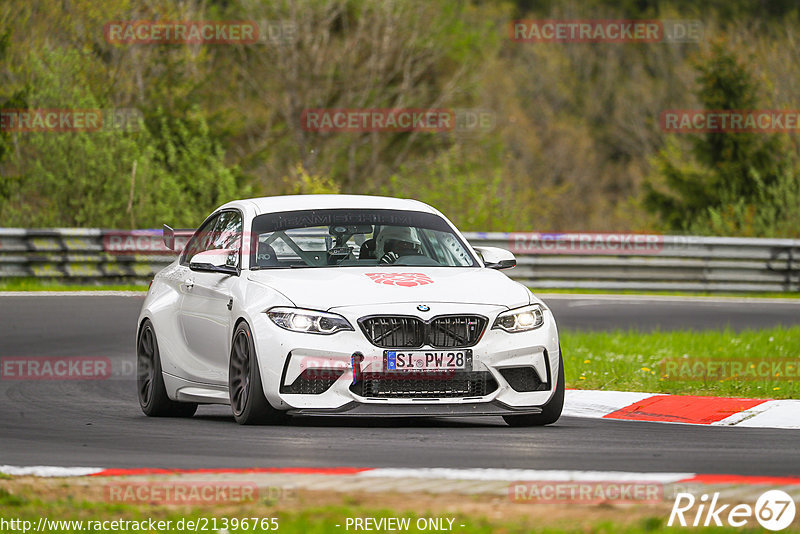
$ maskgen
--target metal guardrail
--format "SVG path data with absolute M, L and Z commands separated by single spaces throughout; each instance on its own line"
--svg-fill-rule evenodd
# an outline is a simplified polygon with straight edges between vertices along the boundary
M 800 240 L 645 235 L 637 234 L 465 233 L 465 237 L 475 246 L 493 246 L 508 249 L 515 253 L 518 263 L 516 268 L 505 273 L 535 289 L 563 288 L 578 289 L 706 291 L 714 292 L 800 292 Z M 69 279 L 73 281 L 110 280 L 145 281 L 175 258 L 175 253 L 164 248 L 160 230 L 126 231 L 91 229 L 32 229 L 0 228 L 0 277 L 37 277 Z
M 175 259 L 175 253 L 166 249 L 161 238 L 161 231 L 118 231 L 94 229 L 34 229 L 0 228 L 0 278 L 17 277 L 61 278 L 76 280 L 100 279 L 104 280 L 121 279 L 144 281 Z M 129 240 L 129 246 L 117 246 L 117 237 L 123 245 L 126 236 Z
M 731 292 L 800 292 L 800 240 L 622 234 L 465 233 L 472 245 L 493 246 L 510 249 L 517 257 L 518 266 L 510 273 L 513 278 L 533 288 L 541 289 L 554 288 Z

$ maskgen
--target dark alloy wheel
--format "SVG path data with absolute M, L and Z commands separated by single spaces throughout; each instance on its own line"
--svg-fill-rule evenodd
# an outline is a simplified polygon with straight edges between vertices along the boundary
M 197 409 L 197 403 L 186 403 L 174 401 L 168 398 L 163 378 L 160 357 L 156 335 L 150 319 L 143 321 L 137 342 L 137 389 L 139 402 L 143 412 L 148 416 L 163 417 L 191 417 Z
M 245 322 L 241 322 L 237 327 L 234 333 L 229 365 L 229 393 L 231 406 L 234 417 L 237 422 L 244 425 L 267 424 L 281 422 L 285 417 L 284 412 L 274 409 L 265 398 L 255 348 L 249 326 Z
M 244 411 L 249 394 L 250 378 L 250 365 L 251 359 L 249 341 L 246 331 L 240 329 L 234 339 L 230 364 L 230 393 L 231 405 L 234 415 L 240 417 Z

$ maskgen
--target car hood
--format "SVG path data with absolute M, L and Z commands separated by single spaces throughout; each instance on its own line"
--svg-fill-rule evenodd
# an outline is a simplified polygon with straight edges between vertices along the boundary
M 501 305 L 511 308 L 526 305 L 532 300 L 529 290 L 496 270 L 479 268 L 361 267 L 338 267 L 332 268 L 287 269 L 255 271 L 248 273 L 248 280 L 268 286 L 284 295 L 298 307 L 326 310 L 334 307 L 411 302 L 418 303 L 440 302 Z

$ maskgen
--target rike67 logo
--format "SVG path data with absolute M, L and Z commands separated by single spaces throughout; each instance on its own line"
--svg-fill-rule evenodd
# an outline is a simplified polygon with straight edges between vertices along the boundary
M 780 531 L 791 525 L 794 520 L 796 512 L 796 506 L 791 496 L 782 490 L 769 490 L 762 494 L 757 500 L 754 507 L 748 504 L 719 504 L 719 493 L 714 493 L 711 497 L 704 493 L 698 500 L 690 493 L 678 493 L 667 524 L 669 527 L 679 525 L 685 527 L 711 526 L 754 527 L 753 518 L 763 528 L 772 531 Z

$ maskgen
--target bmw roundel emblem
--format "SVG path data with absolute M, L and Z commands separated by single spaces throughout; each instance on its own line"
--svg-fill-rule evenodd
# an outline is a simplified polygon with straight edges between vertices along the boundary
M 426 305 L 422 304 L 417 306 L 417 309 L 422 312 L 426 312 L 430 310 L 430 307 Z

